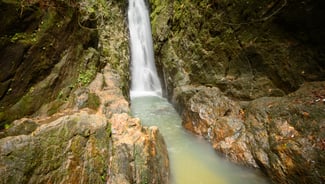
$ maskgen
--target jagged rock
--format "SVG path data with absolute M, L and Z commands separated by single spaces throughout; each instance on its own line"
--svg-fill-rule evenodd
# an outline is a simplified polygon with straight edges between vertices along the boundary
M 214 148 L 223 153 L 233 161 L 237 163 L 255 167 L 258 167 L 252 155 L 246 144 L 246 137 L 245 139 L 246 130 L 244 123 L 243 111 L 238 103 L 228 98 L 217 88 L 212 88 L 202 87 L 187 100 L 184 105 L 184 109 L 182 113 L 183 126 L 187 129 L 206 138 L 212 144 Z
M 126 1 L 109 1 L 105 2 L 84 0 L 76 2 L 68 1 L 40 1 L 36 0 L 19 3 L 15 1 L 0 2 L 0 9 L 9 16 L 2 16 L 0 20 L 3 25 L 0 29 L 0 67 L 0 83 L 0 167 L 1 183 L 109 183 L 113 184 L 128 183 L 150 183 L 157 184 L 168 183 L 169 177 L 169 168 L 167 150 L 163 138 L 156 127 L 143 127 L 138 120 L 129 116 L 129 71 L 128 33 L 125 15 Z
M 128 113 L 130 112 L 129 105 L 128 101 L 124 98 L 123 97 L 123 93 L 119 85 L 120 84 L 122 79 L 118 75 L 114 73 L 114 71 L 109 64 L 103 68 L 102 73 L 98 73 L 94 80 L 91 83 L 88 87 L 90 91 L 91 92 L 95 94 L 100 98 L 101 104 L 98 110 L 103 114 L 105 114 L 107 118 L 109 118 L 115 113 Z
M 230 97 L 243 100 L 250 100 L 266 96 L 282 96 L 297 89 L 306 81 L 316 81 L 325 79 L 324 70 L 324 44 L 317 41 L 324 38 L 324 34 L 318 34 L 313 37 L 311 33 L 320 30 L 325 30 L 324 20 L 311 21 L 324 14 L 321 7 L 324 7 L 324 3 L 318 0 L 308 2 L 302 1 L 283 1 L 279 2 L 274 0 L 268 2 L 254 1 L 247 2 L 241 1 L 215 1 L 211 0 L 182 2 L 176 1 L 162 1 L 150 0 L 152 10 L 151 17 L 157 67 L 166 85 L 166 90 L 169 100 L 173 98 L 174 89 L 186 85 L 216 86 Z M 298 11 L 307 17 L 298 16 Z M 314 42 L 318 44 L 306 44 Z M 303 39 L 301 35 L 306 35 Z M 289 25 L 293 26 L 291 30 Z
M 22 135 L 10 136 L 0 139 L 1 167 L 0 171 L 1 175 L 1 183 L 95 183 L 102 183 L 106 180 L 109 155 L 109 149 L 112 145 L 108 144 L 110 139 L 110 129 L 106 119 L 97 115 L 91 115 L 85 112 L 81 112 L 72 115 L 68 115 L 46 124 L 40 124 L 38 128 L 32 132 L 26 135 Z
M 109 120 L 112 124 L 112 131 L 114 146 L 114 152 L 111 158 L 109 183 L 168 183 L 169 179 L 169 164 L 166 146 L 162 137 L 157 127 L 143 128 L 140 123 L 139 119 L 130 118 L 127 114 L 116 114 Z
M 318 183 L 324 180 L 323 174 L 325 170 L 323 164 L 325 160 L 324 144 L 325 136 L 325 110 L 324 106 L 325 96 L 325 82 L 305 83 L 299 90 L 284 97 L 268 97 L 257 99 L 244 106 L 228 98 L 218 88 L 201 88 L 187 97 L 182 113 L 183 121 L 183 126 L 191 131 L 204 137 L 212 144 L 214 148 L 222 153 L 230 160 L 243 165 L 260 168 L 270 176 L 274 182 L 283 183 Z
M 38 126 L 38 125 L 36 122 L 26 118 L 27 119 L 22 119 L 14 121 L 11 126 L 12 127 L 8 128 L 5 132 L 0 132 L 0 138 L 6 137 L 9 136 L 26 135 L 27 135 L 34 131 Z
M 319 95 L 317 105 L 311 106 L 299 104 L 295 105 L 292 100 L 308 103 L 312 91 L 320 91 L 321 83 L 304 83 L 314 81 L 325 81 L 324 43 L 318 40 L 324 40 L 325 25 L 323 20 L 325 3 L 321 0 L 309 1 L 297 0 L 271 1 L 215 1 L 211 0 L 197 1 L 164 1 L 150 0 L 151 10 L 152 30 L 155 47 L 155 56 L 158 69 L 165 85 L 165 93 L 183 117 L 183 125 L 190 130 L 203 136 L 211 142 L 214 148 L 223 153 L 231 160 L 238 163 L 255 167 L 259 167 L 277 183 L 305 183 L 309 180 L 314 183 L 321 183 L 325 180 L 323 174 L 324 151 L 315 145 L 322 145 L 323 105 L 320 101 L 324 98 Z M 279 145 L 281 141 L 293 147 L 287 148 Z M 307 123 L 312 126 L 304 128 L 297 128 Z M 301 113 L 295 112 L 305 108 L 309 109 Z M 269 106 L 275 108 L 271 116 Z M 319 140 L 310 142 L 311 137 Z M 311 88 L 305 87 L 300 88 L 303 84 Z M 314 159 L 308 160 L 306 156 Z M 290 138 L 284 138 L 286 134 Z
M 69 115 L 63 116 L 51 122 L 38 120 L 36 129 L 32 131 L 27 131 L 19 132 L 22 125 L 27 126 L 26 121 L 33 122 L 32 125 L 37 124 L 32 120 L 23 119 L 15 126 L 11 127 L 6 136 L 0 140 L 0 172 L 3 184 L 14 183 L 104 183 L 106 182 L 114 184 L 121 183 L 168 183 L 169 175 L 169 166 L 166 146 L 162 137 L 157 128 L 153 127 L 149 128 L 143 128 L 140 123 L 139 119 L 134 119 L 125 114 L 115 114 L 109 121 L 103 116 L 89 113 L 84 111 Z M 15 130 L 16 135 L 9 134 Z
M 85 80 L 86 69 L 90 71 L 91 66 L 97 66 L 99 61 L 98 57 L 97 45 L 92 39 L 97 33 L 88 29 L 81 29 L 79 25 L 80 21 L 76 15 L 79 10 L 71 5 L 70 2 L 50 2 L 59 4 L 43 4 L 43 1 L 25 1 L 21 3 L 17 1 L 1 2 L 0 10 L 7 12 L 8 17 L 4 15 L 0 22 L 6 22 L 4 29 L 1 29 L 0 38 L 10 40 L 1 43 L 0 59 L 1 77 L 0 82 L 6 84 L 0 86 L 1 99 L 0 102 L 0 125 L 1 130 L 5 124 L 9 124 L 16 119 L 35 113 L 42 105 L 54 101 L 62 93 L 61 89 L 70 86 L 76 86 L 82 82 L 90 82 L 93 76 L 87 75 Z M 90 53 L 94 55 L 90 58 L 85 57 Z M 83 76 L 84 81 L 77 81 Z
M 284 97 L 280 98 L 262 98 L 251 102 L 245 111 L 245 126 L 247 130 L 247 146 L 250 148 L 255 160 L 262 169 L 267 172 L 272 179 L 280 183 L 321 183 L 325 179 L 323 174 L 325 171 L 324 161 L 325 162 L 324 142 L 325 138 L 325 110 L 324 106 L 325 88 L 325 82 L 305 83 L 299 90 Z

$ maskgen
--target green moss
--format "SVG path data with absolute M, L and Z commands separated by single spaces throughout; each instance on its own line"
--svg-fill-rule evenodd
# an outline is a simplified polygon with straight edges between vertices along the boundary
M 41 38 L 48 29 L 55 26 L 60 27 L 61 23 L 61 22 L 58 22 L 55 11 L 47 11 L 49 12 L 45 14 L 41 22 L 40 23 L 37 34 L 38 39 L 39 38 Z M 63 22 L 65 20 L 60 20 Z
M 81 86 L 85 86 L 89 84 L 94 78 L 96 73 L 96 69 L 95 67 L 91 67 L 91 68 L 81 72 L 80 74 L 79 72 L 79 76 L 77 81 L 80 87 Z
M 87 49 L 89 50 L 84 51 L 83 55 L 81 57 L 80 61 L 82 61 L 80 64 L 78 71 L 79 71 L 79 75 L 77 81 L 78 85 L 81 86 L 85 86 L 87 85 L 95 78 L 97 71 L 99 60 L 99 56 L 98 52 L 94 49 L 92 48 Z
M 9 129 L 11 127 L 10 124 L 5 124 L 4 127 L 5 129 Z
M 111 127 L 111 123 L 109 121 L 106 129 L 107 135 L 109 135 L 110 136 L 112 132 Z
M 30 114 L 31 110 L 31 108 L 29 107 L 33 106 L 34 99 L 30 93 L 28 93 L 23 97 L 22 97 L 20 101 L 14 106 L 17 114 L 17 117 L 19 117 L 26 114 Z
M 100 98 L 94 93 L 89 93 L 88 95 L 88 99 L 87 106 L 92 109 L 97 110 L 100 105 Z
M 22 43 L 29 44 L 33 44 L 37 42 L 37 40 L 36 33 L 28 33 L 25 32 L 21 33 L 17 33 L 11 37 L 10 41 L 13 43 L 17 42 L 18 41 Z
M 60 100 L 57 100 L 53 101 L 50 105 L 49 109 L 47 113 L 48 115 L 52 115 L 58 112 L 60 108 L 64 103 L 64 101 Z

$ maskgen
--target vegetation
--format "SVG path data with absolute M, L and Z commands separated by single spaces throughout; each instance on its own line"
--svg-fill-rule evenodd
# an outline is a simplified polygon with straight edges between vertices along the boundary
M 81 72 L 79 74 L 78 81 L 77 79 L 78 86 L 85 86 L 89 84 L 95 76 L 96 72 L 96 69 L 93 65 L 92 67 Z
M 50 9 L 54 9 L 59 10 L 63 9 L 66 7 L 72 8 L 74 9 L 78 9 L 79 15 L 78 19 L 78 23 L 81 28 L 87 29 L 94 30 L 102 28 L 105 24 L 104 23 L 104 17 L 107 17 L 109 13 L 108 7 L 111 2 L 110 1 L 100 0 L 71 0 L 67 1 L 63 0 L 21 0 L 20 3 L 20 10 L 21 14 L 27 9 L 33 6 L 37 5 L 37 7 L 39 7 L 41 11 L 46 11 Z M 97 22 L 96 24 L 92 24 L 89 22 Z
M 88 96 L 87 107 L 91 109 L 97 110 L 100 105 L 100 98 L 94 93 L 89 93 Z

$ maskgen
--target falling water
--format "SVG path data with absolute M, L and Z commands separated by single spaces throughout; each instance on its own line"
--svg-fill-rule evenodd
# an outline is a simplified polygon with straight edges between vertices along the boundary
M 166 141 L 171 165 L 171 184 L 235 184 L 239 183 L 246 184 L 263 184 L 267 183 L 264 178 L 252 171 L 237 167 L 222 159 L 215 153 L 211 146 L 204 140 L 194 136 L 183 129 L 181 125 L 181 119 L 177 113 L 169 103 L 165 99 L 161 98 L 161 86 L 157 74 L 154 61 L 149 16 L 144 0 L 129 0 L 129 8 L 128 13 L 131 47 L 131 57 L 132 63 L 131 67 L 132 79 L 131 93 L 132 101 L 131 110 L 133 115 L 140 118 L 143 124 L 147 126 L 158 126 Z
M 161 96 L 161 85 L 157 73 L 154 60 L 153 47 L 149 14 L 144 0 L 129 0 L 129 4 L 128 17 L 130 36 L 131 46 L 131 71 L 132 75 L 131 92 L 131 97 L 151 95 Z

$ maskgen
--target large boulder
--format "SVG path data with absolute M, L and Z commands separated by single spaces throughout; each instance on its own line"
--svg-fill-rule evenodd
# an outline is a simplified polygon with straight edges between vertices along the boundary
M 324 142 L 325 138 L 325 111 L 324 107 L 325 101 L 325 82 L 305 83 L 299 90 L 284 97 L 268 97 L 257 99 L 249 103 L 245 102 L 239 103 L 227 97 L 217 88 L 202 88 L 193 92 L 182 105 L 183 126 L 189 130 L 206 138 L 212 145 L 217 150 L 222 153 L 230 160 L 239 164 L 262 169 L 274 182 L 283 183 L 318 183 L 324 180 L 323 174 L 325 170 L 324 164 L 325 158 L 325 146 Z M 185 96 L 189 93 L 185 91 Z M 184 88 L 189 90 L 192 88 Z
M 102 183 L 106 180 L 111 144 L 109 144 L 110 138 L 110 126 L 105 118 L 97 115 L 91 115 L 85 112 L 81 112 L 70 115 L 64 116 L 48 123 L 38 122 L 38 127 L 33 131 L 25 134 L 10 136 L 0 139 L 1 167 L 0 171 L 1 175 L 1 183 L 59 183 Z M 25 121 L 20 121 L 15 123 L 17 125 L 10 128 L 12 132 L 18 126 L 25 123 Z
M 196 92 L 185 102 L 182 114 L 183 121 L 182 123 L 185 128 L 204 137 L 209 141 L 210 141 L 214 148 L 223 153 L 234 162 L 251 166 L 257 167 L 252 155 L 245 142 L 246 129 L 244 125 L 244 115 L 240 104 L 228 98 L 217 88 L 208 88 L 204 87 Z

